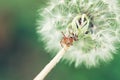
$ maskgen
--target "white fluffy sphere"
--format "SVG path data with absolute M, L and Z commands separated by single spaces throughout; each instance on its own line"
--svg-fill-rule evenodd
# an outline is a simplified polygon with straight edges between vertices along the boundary
M 46 46 L 45 49 L 54 53 L 53 51 L 57 52 L 58 51 L 61 49 L 60 41 L 61 41 L 63 35 L 61 34 L 62 30 L 64 32 L 66 32 L 68 28 L 68 25 L 74 23 L 74 20 L 76 16 L 83 16 L 84 13 L 87 17 L 89 21 L 86 23 L 88 23 L 87 30 L 91 31 L 88 28 L 91 22 L 93 26 L 92 31 L 92 32 L 88 34 L 82 33 L 78 34 L 79 40 L 74 43 L 69 49 L 63 57 L 62 59 L 69 63 L 69 64 L 74 63 L 76 68 L 82 64 L 86 66 L 87 67 L 94 67 L 100 64 L 100 62 L 107 62 L 113 59 L 113 53 L 115 53 L 116 47 L 115 43 L 119 42 L 120 32 L 120 25 L 119 14 L 120 16 L 117 0 L 50 0 L 48 3 L 47 7 L 41 10 L 39 10 L 39 13 L 42 18 L 41 20 L 38 20 L 38 24 L 39 26 L 37 30 L 42 36 L 42 40 L 44 41 Z M 75 28 L 76 30 L 76 26 L 71 26 Z

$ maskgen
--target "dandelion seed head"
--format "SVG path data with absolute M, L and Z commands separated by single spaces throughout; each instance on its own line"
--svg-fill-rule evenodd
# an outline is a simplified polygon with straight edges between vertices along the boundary
M 115 44 L 120 41 L 120 37 L 119 39 L 120 34 L 119 17 L 120 19 L 119 12 L 119 8 L 117 4 L 118 4 L 116 0 L 110 0 L 112 1 L 106 0 L 50 0 L 52 1 L 48 2 L 48 6 L 44 8 L 40 14 L 41 15 L 43 19 L 38 22 L 39 25 L 38 30 L 38 34 L 39 32 L 42 36 L 43 41 L 45 42 L 47 52 L 48 51 L 59 51 L 61 48 L 60 42 L 62 38 L 62 34 L 61 33 L 63 30 L 67 35 L 70 31 L 75 33 L 79 35 L 78 36 L 79 40 L 75 42 L 74 43 L 63 57 L 62 59 L 66 61 L 70 64 L 74 63 L 76 68 L 77 67 L 81 65 L 84 65 L 89 68 L 90 67 L 95 67 L 99 65 L 100 65 L 101 62 L 107 62 L 113 59 L 113 53 L 115 53 L 116 49 L 116 48 Z

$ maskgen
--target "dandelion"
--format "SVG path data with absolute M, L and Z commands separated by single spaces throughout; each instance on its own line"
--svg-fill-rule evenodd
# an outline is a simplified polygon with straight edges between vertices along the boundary
M 48 6 L 43 9 L 41 13 L 41 9 L 40 11 L 40 17 L 41 15 L 43 19 L 38 22 L 38 23 L 40 26 L 38 30 L 38 34 L 39 32 L 42 36 L 42 38 L 46 45 L 45 50 L 52 53 L 55 55 L 53 51 L 58 52 L 61 48 L 62 45 L 64 49 L 65 50 L 61 51 L 66 53 L 59 58 L 63 60 L 70 64 L 74 63 L 75 65 L 75 67 L 79 67 L 80 65 L 84 65 L 88 68 L 95 67 L 99 65 L 100 65 L 101 62 L 108 62 L 113 59 L 113 53 L 115 53 L 116 49 L 116 45 L 120 40 L 119 35 L 120 37 L 120 28 L 119 17 L 120 19 L 119 13 L 119 9 L 117 0 L 110 0 L 112 1 L 106 0 L 50 0 L 52 1 L 48 2 Z M 63 36 L 62 34 L 63 32 Z M 69 46 L 69 50 L 68 48 Z

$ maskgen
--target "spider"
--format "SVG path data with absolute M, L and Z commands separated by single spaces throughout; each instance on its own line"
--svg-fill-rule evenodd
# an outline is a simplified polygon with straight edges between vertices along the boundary
M 66 36 L 62 31 L 63 36 L 62 40 L 60 42 L 62 47 L 66 45 L 67 47 L 71 47 L 69 46 L 73 45 L 73 42 L 78 40 L 78 36 L 76 34 L 72 33 L 72 36 Z

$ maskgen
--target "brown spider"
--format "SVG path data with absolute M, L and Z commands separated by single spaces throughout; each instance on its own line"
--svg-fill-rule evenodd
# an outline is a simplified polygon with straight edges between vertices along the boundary
M 65 44 L 68 48 L 69 47 L 74 44 L 73 43 L 73 42 L 78 40 L 78 36 L 73 33 L 72 32 L 72 36 L 66 36 L 62 31 L 63 37 L 61 41 L 60 41 L 62 48 Z

